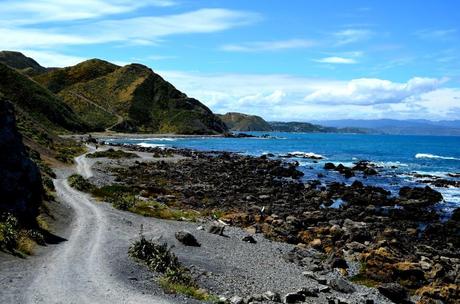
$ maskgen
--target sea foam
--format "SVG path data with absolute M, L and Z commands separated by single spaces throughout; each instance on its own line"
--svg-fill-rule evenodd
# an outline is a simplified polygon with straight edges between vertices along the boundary
M 426 158 L 427 159 L 435 159 L 452 160 L 460 160 L 460 158 L 450 157 L 446 156 L 442 156 L 425 153 L 417 153 L 415 156 L 415 158 L 420 159 Z

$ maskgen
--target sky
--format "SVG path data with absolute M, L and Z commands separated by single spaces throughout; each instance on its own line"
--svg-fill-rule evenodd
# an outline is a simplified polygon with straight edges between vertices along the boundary
M 0 49 L 20 51 L 36 60 L 44 66 L 68 66 L 92 58 L 100 58 L 122 65 L 135 62 L 147 65 L 189 96 L 197 98 L 217 113 L 233 111 L 259 115 L 268 120 L 292 120 L 301 121 L 335 119 L 375 119 L 382 118 L 448 120 L 460 119 L 460 1 L 454 0 L 359 1 L 355 0 L 339 1 L 273 0 L 67 0 L 0 0 Z

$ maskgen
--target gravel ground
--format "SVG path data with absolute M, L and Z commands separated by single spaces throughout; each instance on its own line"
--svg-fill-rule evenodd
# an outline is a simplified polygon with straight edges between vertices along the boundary
M 69 187 L 64 177 L 72 172 L 61 173 L 59 178 L 55 182 L 59 198 L 62 203 L 58 217 L 62 216 L 62 222 L 56 231 L 68 240 L 59 244 L 40 248 L 36 256 L 23 260 L 0 254 L 0 303 L 196 303 L 196 301 L 177 295 L 166 295 L 155 283 L 156 275 L 148 272 L 145 267 L 138 265 L 128 257 L 127 252 L 130 245 L 137 237 L 142 224 L 146 238 L 160 238 L 174 247 L 173 251 L 184 265 L 190 267 L 202 286 L 218 295 L 224 295 L 229 298 L 234 295 L 244 296 L 262 293 L 269 290 L 284 294 L 305 287 L 311 288 L 319 286 L 317 282 L 302 275 L 302 268 L 284 260 L 282 255 L 292 249 L 292 245 L 265 240 L 261 234 L 254 235 L 257 244 L 244 243 L 241 239 L 248 233 L 235 227 L 227 227 L 225 231 L 226 237 L 215 235 L 196 229 L 202 224 L 146 218 L 135 214 L 114 209 L 109 204 L 96 202 L 88 196 Z M 327 297 L 346 299 L 348 303 L 364 303 L 364 299 L 374 299 L 376 303 L 392 303 L 380 296 L 376 290 L 357 286 L 357 292 L 350 295 L 334 292 L 320 293 L 319 298 L 308 298 L 308 303 L 327 303 Z M 77 161 L 77 172 L 97 180 L 103 175 L 101 169 L 109 163 L 117 165 L 125 165 L 133 160 L 126 161 L 92 160 L 81 157 Z M 201 247 L 188 247 L 181 244 L 175 239 L 174 233 L 181 230 L 186 230 L 192 233 L 202 245 Z M 151 160 L 148 155 L 142 155 L 143 162 Z M 90 168 L 96 163 L 97 171 Z

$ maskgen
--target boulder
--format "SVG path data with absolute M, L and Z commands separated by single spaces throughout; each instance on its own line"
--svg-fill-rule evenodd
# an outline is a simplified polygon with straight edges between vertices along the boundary
M 342 278 L 336 278 L 330 280 L 329 284 L 331 287 L 333 289 L 340 292 L 345 293 L 352 293 L 356 291 L 356 289 L 351 283 L 346 280 Z
M 250 243 L 254 244 L 258 242 L 254 239 L 254 237 L 250 235 L 247 236 L 243 237 L 242 240 L 244 242 Z
M 378 288 L 379 292 L 386 297 L 392 301 L 397 304 L 408 304 L 412 303 L 409 298 L 409 295 L 407 290 L 399 284 L 397 283 L 389 283 L 385 284 L 381 284 Z
M 329 163 L 325 163 L 324 168 L 324 169 L 329 170 L 333 170 L 337 167 L 332 163 L 328 162 Z
M 176 232 L 175 237 L 178 241 L 187 246 L 199 247 L 201 246 L 199 242 L 197 240 L 190 232 L 186 231 L 178 231 L 180 232 Z
M 292 292 L 294 293 L 289 293 L 285 295 L 283 303 L 295 303 L 304 302 L 306 299 L 305 295 L 301 294 L 303 293 L 296 292 Z

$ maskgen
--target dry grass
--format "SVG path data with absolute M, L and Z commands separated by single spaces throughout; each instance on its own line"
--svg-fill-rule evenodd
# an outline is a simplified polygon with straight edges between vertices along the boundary
M 17 250 L 21 253 L 28 255 L 33 255 L 36 245 L 37 245 L 35 241 L 30 238 L 25 232 L 21 232 L 19 235 L 17 242 Z

